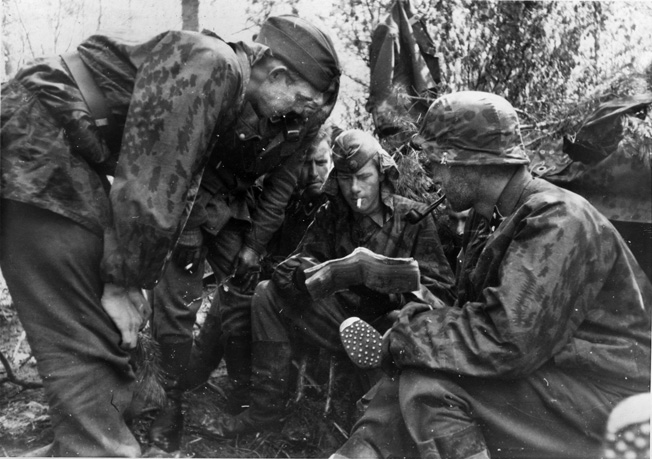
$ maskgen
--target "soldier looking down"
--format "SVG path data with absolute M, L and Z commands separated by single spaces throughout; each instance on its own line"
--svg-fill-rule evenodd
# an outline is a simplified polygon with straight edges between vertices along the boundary
M 382 342 L 381 362 L 389 374 L 381 382 L 368 409 L 333 458 L 438 457 L 453 459 L 508 458 L 598 458 L 608 414 L 617 403 L 633 394 L 650 391 L 650 306 L 652 302 L 652 286 L 619 234 L 606 218 L 583 198 L 529 174 L 516 111 L 505 99 L 492 94 L 469 91 L 442 96 L 431 105 L 415 143 L 424 149 L 433 178 L 440 181 L 453 211 L 472 209 L 464 236 L 462 264 L 457 276 L 458 298 L 453 308 L 438 301 L 434 303 L 413 302 L 406 305 Z
M 346 130 L 336 138 L 333 147 L 333 168 L 324 186 L 329 202 L 321 207 L 294 253 L 276 268 L 271 280 L 259 283 L 254 294 L 252 308 L 252 375 L 250 408 L 235 416 L 224 416 L 217 419 L 210 428 L 214 434 L 226 437 L 280 427 L 288 396 L 291 356 L 291 341 L 299 336 L 304 342 L 336 352 L 343 352 L 337 333 L 340 322 L 352 315 L 361 315 L 371 321 L 402 306 L 404 296 L 382 294 L 360 284 L 323 299 L 313 300 L 305 286 L 305 269 L 320 263 L 349 255 L 358 247 L 364 247 L 378 254 L 390 257 L 413 257 L 419 264 L 422 295 L 435 295 L 453 304 L 453 274 L 444 255 L 432 214 L 414 226 L 405 221 L 405 214 L 414 207 L 423 210 L 426 206 L 394 194 L 398 172 L 394 161 L 370 134 L 357 130 Z
M 236 127 L 250 119 L 282 124 L 287 118 L 298 120 L 303 134 L 315 131 L 328 114 L 338 92 L 339 63 L 328 37 L 312 25 L 291 15 L 270 19 L 269 43 L 228 43 L 209 32 L 167 31 L 143 43 L 131 44 L 104 36 L 93 36 L 82 42 L 71 55 L 42 58 L 23 68 L 2 89 L 2 161 L 0 249 L 2 270 L 43 379 L 55 439 L 46 454 L 57 456 L 139 456 L 141 448 L 125 423 L 124 414 L 131 400 L 134 380 L 129 351 L 136 345 L 138 328 L 147 320 L 149 306 L 141 291 L 157 286 L 194 202 L 201 197 L 200 180 L 210 170 L 229 183 L 215 192 L 227 195 L 238 187 L 248 187 L 261 171 L 276 167 L 275 184 L 265 196 L 270 205 L 259 205 L 254 232 L 243 233 L 223 269 L 230 273 L 236 254 L 241 272 L 249 272 L 265 240 L 282 222 L 282 210 L 294 186 L 303 158 L 281 148 L 270 157 L 243 158 L 220 146 L 232 141 Z M 240 159 L 256 159 L 255 163 L 238 163 Z M 243 176 L 227 173 L 243 169 Z
M 293 16 L 270 17 L 261 28 L 255 42 L 269 46 L 277 62 L 287 68 L 291 80 L 311 79 L 320 90 L 321 101 L 302 96 L 297 99 L 308 109 L 308 115 L 293 111 L 284 117 L 266 115 L 252 104 L 247 104 L 233 127 L 226 130 L 217 141 L 202 180 L 197 198 L 166 273 L 153 293 L 153 332 L 161 348 L 167 404 L 150 427 L 150 439 L 165 451 L 178 450 L 183 425 L 182 396 L 187 386 L 199 383 L 186 378 L 191 353 L 193 357 L 191 372 L 208 375 L 219 363 L 223 355 L 212 344 L 223 342 L 224 356 L 230 382 L 236 390 L 230 399 L 246 399 L 251 369 L 251 332 L 250 315 L 251 299 L 268 243 L 284 221 L 286 208 L 299 179 L 306 154 L 320 127 L 332 110 L 338 91 L 339 66 L 336 53 L 328 36 L 311 24 Z M 192 331 L 198 306 L 201 302 L 204 258 L 208 260 L 219 285 L 201 334 L 202 349 L 193 350 Z M 275 104 L 289 96 L 277 84 L 264 104 Z

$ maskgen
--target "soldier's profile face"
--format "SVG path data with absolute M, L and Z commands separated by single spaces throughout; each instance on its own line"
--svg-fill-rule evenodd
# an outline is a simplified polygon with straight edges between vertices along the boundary
M 470 168 L 463 166 L 452 166 L 444 164 L 435 163 L 430 166 L 430 174 L 433 182 L 441 184 L 441 190 L 446 196 L 451 210 L 455 212 L 463 212 L 473 207 L 473 201 L 474 179 L 478 176 L 471 175 Z
M 327 139 L 323 139 L 315 147 L 310 149 L 306 156 L 304 163 L 302 167 L 299 179 L 299 186 L 308 197 L 313 197 L 322 193 L 322 186 L 332 166 L 332 156 L 331 149 L 328 143 Z
M 381 210 L 380 187 L 382 177 L 374 160 L 369 160 L 364 166 L 354 173 L 345 173 L 338 170 L 337 177 L 339 187 L 347 203 L 354 212 L 361 213 L 365 215 L 373 215 Z
M 251 102 L 258 115 L 275 121 L 286 115 L 293 114 L 303 118 L 307 118 L 319 110 L 325 103 L 324 95 L 303 79 L 291 79 L 287 73 L 271 73 L 268 77 L 260 86 L 256 99 Z

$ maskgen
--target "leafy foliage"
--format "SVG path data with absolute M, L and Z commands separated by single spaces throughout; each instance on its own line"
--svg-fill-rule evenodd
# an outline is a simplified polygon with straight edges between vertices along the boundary
M 607 93 L 614 92 L 614 96 L 640 91 L 642 87 L 625 89 L 633 74 L 642 71 L 651 55 L 645 55 L 652 43 L 652 34 L 643 24 L 652 17 L 650 5 L 623 2 L 491 1 L 449 0 L 412 0 L 412 11 L 424 17 L 441 59 L 443 78 L 439 93 L 467 90 L 487 91 L 502 95 L 521 111 L 526 122 L 555 124 L 557 128 L 568 128 L 577 123 L 576 115 L 581 112 L 583 117 L 596 105 L 595 101 L 586 104 L 587 99 L 596 98 L 603 102 Z M 377 23 L 382 20 L 392 1 L 357 0 L 336 0 L 332 25 L 348 50 L 368 65 L 368 48 L 372 31 Z M 354 124 L 361 114 L 348 111 L 348 117 Z M 573 122 L 562 125 L 561 121 L 571 116 Z

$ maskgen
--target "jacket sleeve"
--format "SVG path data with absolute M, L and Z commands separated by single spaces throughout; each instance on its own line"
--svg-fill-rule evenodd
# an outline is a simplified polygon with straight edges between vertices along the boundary
M 453 305 L 456 299 L 455 282 L 455 276 L 444 253 L 438 234 L 435 221 L 435 217 L 432 214 L 428 217 L 420 222 L 421 227 L 415 238 L 411 241 L 413 245 L 411 256 L 418 262 L 421 277 L 422 295 L 428 297 L 428 292 L 432 294 L 448 305 Z
M 152 288 L 161 276 L 168 256 L 180 232 L 198 188 L 203 168 L 208 158 L 209 145 L 214 129 L 236 102 L 241 92 L 241 74 L 236 56 L 227 45 L 217 39 L 199 34 L 180 32 L 169 32 L 146 54 L 139 66 L 125 126 L 121 151 L 110 195 L 114 224 L 105 230 L 105 249 L 102 264 L 103 281 L 120 285 Z
M 251 248 L 261 255 L 265 253 L 265 248 L 274 234 L 282 225 L 285 215 L 285 210 L 292 194 L 297 185 L 298 180 L 305 157 L 306 143 L 303 143 L 298 149 L 288 156 L 277 166 L 265 176 L 261 193 L 257 201 L 256 206 L 251 215 L 252 221 L 252 229 L 245 237 L 245 245 Z
M 569 219 L 562 203 L 543 206 L 527 215 L 504 221 L 509 227 L 489 239 L 472 276 L 487 280 L 477 300 L 449 308 L 436 308 L 395 324 L 390 339 L 390 352 L 399 366 L 425 367 L 470 376 L 510 378 L 531 373 L 559 352 L 570 340 L 574 332 L 586 316 L 613 264 L 614 254 L 613 244 L 605 240 L 598 225 L 589 215 Z
M 272 281 L 276 284 L 278 288 L 291 294 L 298 294 L 299 292 L 294 284 L 294 277 L 296 269 L 301 266 L 312 265 L 313 266 L 336 257 L 334 243 L 334 223 L 336 219 L 332 211 L 333 206 L 329 203 L 321 207 L 318 211 L 314 220 L 308 228 L 303 238 L 293 254 L 277 266 L 272 276 Z

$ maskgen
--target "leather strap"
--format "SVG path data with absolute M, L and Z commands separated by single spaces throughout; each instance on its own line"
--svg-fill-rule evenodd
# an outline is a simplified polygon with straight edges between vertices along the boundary
M 112 115 L 103 93 L 97 85 L 90 72 L 82 60 L 78 52 L 73 52 L 60 55 L 76 83 L 85 101 L 96 124 L 105 135 L 113 128 L 114 124 Z

